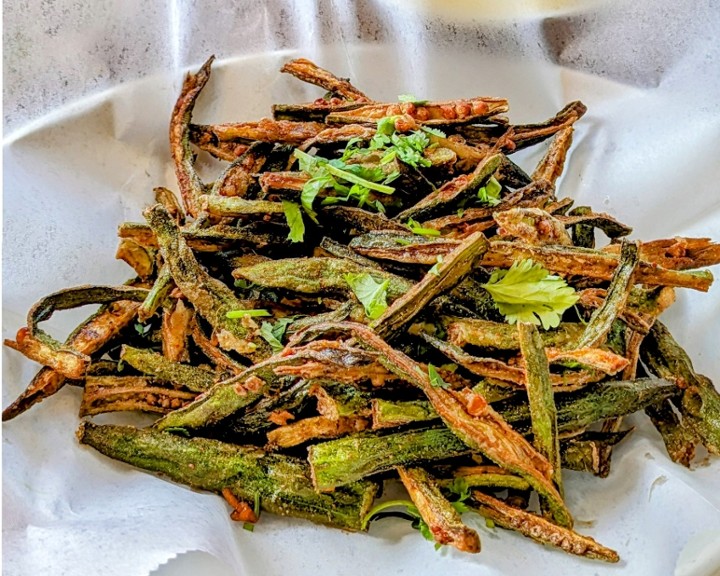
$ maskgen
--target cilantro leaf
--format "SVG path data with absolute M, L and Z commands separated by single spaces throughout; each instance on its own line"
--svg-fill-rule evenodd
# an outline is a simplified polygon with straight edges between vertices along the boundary
M 398 101 L 405 103 L 410 103 L 418 105 L 422 105 L 427 104 L 428 100 L 419 99 L 414 96 L 410 94 L 402 94 L 398 96 Z
M 151 324 L 143 324 L 139 322 L 134 323 L 134 327 L 139 336 L 146 337 L 149 333 L 152 327 Z
M 443 380 L 437 371 L 433 364 L 428 364 L 428 374 L 430 382 L 433 387 L 447 389 L 449 388 L 449 384 Z
M 409 218 L 406 224 L 414 234 L 422 235 L 427 236 L 440 236 L 440 231 L 438 230 L 423 227 L 411 218 Z
M 263 322 L 260 329 L 260 334 L 268 343 L 272 347 L 273 352 L 277 352 L 283 349 L 282 339 L 284 335 L 288 325 L 294 321 L 294 317 L 286 317 L 277 320 L 274 325 L 269 322 Z
M 443 263 L 443 259 L 442 255 L 438 255 L 437 258 L 436 264 L 432 266 L 432 267 L 429 271 L 429 273 L 439 277 L 440 276 L 439 272 L 439 268 L 442 263 Z
M 355 295 L 362 304 L 368 317 L 373 320 L 381 316 L 388 306 L 387 301 L 387 288 L 389 284 L 389 279 L 379 283 L 368 273 L 361 273 L 359 274 L 346 274 L 343 276 Z
M 421 129 L 422 131 L 435 136 L 442 138 L 446 138 L 446 134 L 440 130 L 439 129 L 427 126 L 422 126 Z
M 567 285 L 564 279 L 550 274 L 544 267 L 530 259 L 525 259 L 514 263 L 509 270 L 496 270 L 483 286 L 491 295 L 497 308 L 510 324 L 518 322 L 529 322 L 537 325 L 541 324 L 545 330 L 559 326 L 562 313 L 578 301 L 578 296 L 573 288 Z
M 502 185 L 493 177 L 491 176 L 486 185 L 478 190 L 477 196 L 480 201 L 490 206 L 496 206 L 501 202 L 500 197 L 500 193 L 502 189 Z
M 282 204 L 287 223 L 290 229 L 290 231 L 287 237 L 291 242 L 302 242 L 304 238 L 305 227 L 300 209 L 300 208 L 296 203 L 284 200 L 283 200 Z

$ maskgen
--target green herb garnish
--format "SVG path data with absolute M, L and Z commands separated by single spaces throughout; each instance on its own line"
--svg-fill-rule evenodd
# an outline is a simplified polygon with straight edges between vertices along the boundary
M 422 227 L 422 226 L 411 218 L 409 218 L 406 224 L 414 234 L 422 235 L 427 236 L 440 236 L 440 231 L 435 229 Z
M 510 324 L 518 322 L 529 322 L 537 325 L 542 324 L 544 329 L 557 327 L 564 312 L 578 301 L 578 295 L 561 277 L 552 275 L 542 266 L 530 259 L 525 259 L 513 264 L 509 270 L 495 270 L 487 283 L 482 285 L 491 295 L 497 308 Z
M 379 318 L 388 306 L 387 301 L 387 288 L 389 284 L 389 279 L 379 283 L 373 279 L 371 275 L 366 273 L 359 274 L 345 274 L 344 278 L 352 290 L 355 295 L 362 304 L 368 317 L 372 320 Z
M 430 382 L 433 387 L 447 389 L 449 388 L 449 384 L 443 380 L 437 371 L 433 364 L 428 364 L 428 374 Z
M 477 197 L 481 202 L 490 206 L 496 206 L 501 202 L 500 197 L 500 193 L 502 189 L 502 186 L 492 175 L 486 184 L 478 190 Z

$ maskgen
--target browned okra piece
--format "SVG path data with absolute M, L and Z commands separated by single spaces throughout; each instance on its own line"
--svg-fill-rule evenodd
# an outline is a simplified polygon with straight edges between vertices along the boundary
M 373 123 L 385 117 L 399 115 L 408 115 L 418 124 L 430 126 L 447 126 L 471 124 L 508 110 L 508 103 L 505 98 L 477 97 L 469 99 L 461 99 L 441 102 L 411 103 L 376 103 L 366 104 L 352 110 L 330 113 L 326 118 L 327 124 Z
M 194 154 L 190 145 L 190 123 L 197 98 L 209 80 L 214 56 L 211 56 L 202 66 L 196 74 L 188 73 L 185 77 L 181 93 L 172 112 L 169 131 L 171 153 L 175 166 L 175 172 L 186 213 L 194 217 L 198 214 L 197 198 L 204 192 L 205 186 L 194 167 Z
M 347 80 L 339 78 L 327 70 L 320 67 L 308 59 L 302 58 L 298 58 L 290 61 L 284 64 L 280 71 L 284 73 L 288 73 L 305 82 L 316 85 L 345 100 L 357 102 L 369 102 L 370 100 L 366 95 L 354 86 Z
M 275 120 L 264 118 L 258 121 L 209 125 L 193 125 L 192 130 L 196 133 L 205 135 L 199 138 L 220 143 L 229 142 L 262 142 L 298 145 L 309 139 L 314 137 L 327 127 L 323 124 L 316 122 L 296 122 L 284 120 Z
M 151 379 L 140 376 L 107 376 L 89 376 L 85 378 L 83 393 L 79 416 L 82 417 L 111 412 L 128 411 L 150 412 L 164 414 L 181 407 L 195 398 L 197 394 L 193 392 L 174 389 L 154 383 Z
M 474 489 L 472 493 L 473 509 L 499 526 L 516 531 L 542 544 L 548 544 L 559 548 L 566 552 L 585 557 L 614 563 L 619 561 L 619 557 L 616 552 L 598 543 L 590 537 L 581 535 L 568 528 L 557 525 L 531 513 L 512 507 L 493 497 Z
M 443 495 L 438 485 L 437 480 L 424 469 L 415 467 L 398 467 L 397 470 L 401 480 L 423 520 L 427 525 L 436 543 L 442 545 L 451 545 L 461 551 L 477 554 L 480 550 L 480 539 L 477 532 L 464 524 L 459 514 L 452 505 Z

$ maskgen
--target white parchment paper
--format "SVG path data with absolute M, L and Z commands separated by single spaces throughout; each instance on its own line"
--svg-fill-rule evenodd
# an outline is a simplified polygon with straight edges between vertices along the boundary
M 146 78 L 113 86 L 57 108 L 54 101 L 50 115 L 24 125 L 6 104 L 6 125 L 21 126 L 6 136 L 4 148 L 3 337 L 13 337 L 31 304 L 44 294 L 71 285 L 121 283 L 129 274 L 124 264 L 114 261 L 115 228 L 122 220 L 138 220 L 156 185 L 175 187 L 167 145 L 167 122 L 186 64 L 195 67 L 211 52 L 227 55 L 258 52 L 219 61 L 197 107 L 196 122 L 249 120 L 268 115 L 270 103 L 308 101 L 321 92 L 276 72 L 285 60 L 303 55 L 353 81 L 375 99 L 394 100 L 401 92 L 434 99 L 492 94 L 510 98 L 512 122 L 539 121 L 552 115 L 571 99 L 583 99 L 590 111 L 579 123 L 559 194 L 612 214 L 635 228 L 634 237 L 646 240 L 677 235 L 720 237 L 720 201 L 718 197 L 720 124 L 716 3 L 697 3 L 693 12 L 682 13 L 691 3 L 540 3 L 523 17 L 474 12 L 463 2 L 408 4 L 389 2 L 299 2 L 235 9 L 175 3 L 167 8 L 174 25 L 152 31 L 168 39 L 158 47 L 170 71 L 153 73 L 153 65 L 142 69 Z M 612 566 L 564 555 L 508 532 L 480 527 L 484 551 L 475 557 L 448 550 L 437 552 L 404 524 L 390 520 L 374 524 L 369 534 L 348 534 L 266 514 L 253 534 L 230 522 L 226 505 L 216 496 L 197 493 L 104 458 L 74 441 L 80 392 L 70 387 L 3 427 L 3 573 L 143 575 L 184 551 L 203 551 L 217 558 L 212 573 L 245 574 L 516 574 L 672 574 L 682 558 L 677 574 L 708 575 L 719 567 L 720 492 L 718 459 L 702 461 L 691 472 L 669 462 L 659 436 L 642 415 L 631 420 L 636 432 L 615 450 L 611 476 L 604 480 L 568 472 L 567 499 L 580 531 L 619 551 L 622 563 Z M 720 289 L 717 284 L 706 294 L 678 291 L 678 303 L 663 317 L 678 340 L 689 350 L 697 370 L 720 382 Z M 3 406 L 14 400 L 37 369 L 12 351 L 3 350 Z M 195 556 L 182 556 L 161 569 L 165 575 L 197 570 Z M 60 335 L 84 316 L 68 314 L 52 318 L 47 328 Z M 529 171 L 542 153 L 541 147 L 516 159 Z M 84 57 L 79 52 L 67 75 L 82 70 Z M 208 180 L 218 167 L 201 157 Z M 663 26 L 676 34 L 655 34 Z M 40 72 L 38 82 L 53 82 Z

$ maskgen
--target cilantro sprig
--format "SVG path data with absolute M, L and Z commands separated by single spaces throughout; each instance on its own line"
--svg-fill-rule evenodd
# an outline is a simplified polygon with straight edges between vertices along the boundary
M 288 325 L 294 321 L 295 317 L 286 317 L 278 319 L 273 325 L 269 322 L 263 322 L 260 329 L 260 334 L 271 347 L 274 353 L 278 352 L 284 348 L 282 341 Z
M 372 320 L 378 319 L 388 307 L 387 300 L 387 288 L 389 284 L 389 279 L 379 283 L 368 273 L 362 273 L 358 274 L 345 274 L 344 278 L 352 290 L 355 295 L 362 304 L 368 317 Z
M 552 275 L 541 265 L 529 258 L 514 262 L 509 270 L 495 270 L 489 280 L 483 287 L 490 293 L 500 313 L 504 315 L 508 323 L 529 322 L 537 325 L 541 324 L 545 330 L 559 326 L 562 314 L 577 302 L 579 298 L 574 289 L 568 285 L 561 277 Z

